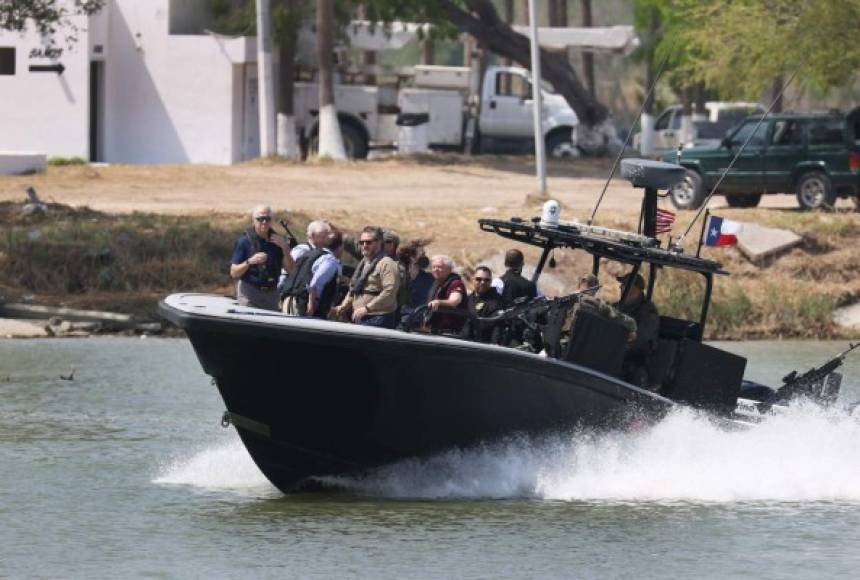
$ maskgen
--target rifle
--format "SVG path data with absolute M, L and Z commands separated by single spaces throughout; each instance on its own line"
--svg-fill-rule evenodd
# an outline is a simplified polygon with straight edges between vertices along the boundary
M 846 356 L 859 347 L 860 342 L 853 344 L 849 343 L 849 348 L 836 355 L 819 366 L 799 375 L 797 370 L 794 370 L 783 378 L 783 384 L 767 402 L 769 404 L 786 401 L 798 396 L 804 396 L 821 403 L 828 404 L 833 403 L 838 396 L 842 374 L 833 372 L 842 365 Z
M 491 326 L 506 322 L 521 321 L 532 331 L 539 330 L 536 321 L 542 315 L 550 311 L 555 305 L 562 306 L 578 301 L 580 296 L 587 294 L 594 295 L 600 287 L 599 285 L 567 295 L 553 298 L 543 297 L 532 299 L 522 297 L 515 300 L 511 306 L 500 310 L 487 317 L 471 317 L 467 311 L 445 310 L 445 313 L 467 318 L 479 324 Z M 417 326 L 428 321 L 432 313 L 425 304 L 416 308 L 402 327 L 408 332 Z
M 290 249 L 295 248 L 298 244 L 298 240 L 294 235 L 289 228 L 286 220 L 279 220 L 280 225 L 283 227 L 288 237 L 288 241 Z
M 532 299 L 525 297 L 517 298 L 509 308 L 500 310 L 489 317 L 476 317 L 476 320 L 486 323 L 517 320 L 524 322 L 529 328 L 536 329 L 534 321 L 540 316 L 547 313 L 555 306 L 563 306 L 577 302 L 584 295 L 594 295 L 599 290 L 600 284 L 581 291 L 558 297 L 550 298 L 544 296 Z

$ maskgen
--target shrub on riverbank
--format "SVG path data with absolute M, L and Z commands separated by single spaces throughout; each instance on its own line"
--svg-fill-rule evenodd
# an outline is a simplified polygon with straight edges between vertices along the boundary
M 228 273 L 230 257 L 236 237 L 248 224 L 247 218 L 240 216 L 178 216 L 137 213 L 126 215 L 111 215 L 82 208 L 77 209 L 54 204 L 46 211 L 23 216 L 20 205 L 8 203 L 0 206 L 0 223 L 5 231 L 0 241 L 0 292 L 10 299 L 19 299 L 28 294 L 35 295 L 42 301 L 152 315 L 158 298 L 176 291 L 231 291 Z
M 86 209 L 50 204 L 47 213 L 22 214 L 22 204 L 0 202 L 0 296 L 19 301 L 29 294 L 41 303 L 154 315 L 157 301 L 173 291 L 232 293 L 233 288 L 227 272 L 234 240 L 248 224 L 247 216 L 218 214 L 178 216 L 144 213 L 112 215 Z M 805 236 L 803 245 L 763 265 L 750 264 L 735 248 L 703 249 L 703 256 L 721 262 L 731 276 L 716 276 L 706 338 L 832 338 L 857 335 L 834 325 L 831 318 L 834 309 L 860 300 L 860 214 L 843 212 L 830 214 L 769 210 L 721 210 L 731 218 L 791 229 Z M 382 219 L 405 239 L 432 236 L 447 246 L 460 265 L 481 263 L 504 249 L 494 235 L 475 239 L 473 215 L 435 215 L 437 222 L 415 224 L 428 218 L 411 212 L 390 212 Z M 698 320 L 703 288 L 701 275 L 663 270 L 655 299 L 663 314 Z M 554 278 L 572 292 L 579 276 L 591 267 L 591 259 L 580 252 L 559 252 Z M 346 232 L 357 232 L 368 216 L 332 212 Z M 308 217 L 290 214 L 291 230 L 301 236 Z M 615 228 L 631 228 L 636 222 L 622 218 L 600 224 Z M 685 251 L 693 255 L 698 238 L 694 233 L 686 240 Z M 613 281 L 600 291 L 609 300 L 617 290 Z M 450 247 L 462 248 L 467 242 L 471 246 L 457 254 Z M 678 221 L 692 217 L 690 212 L 681 212 Z

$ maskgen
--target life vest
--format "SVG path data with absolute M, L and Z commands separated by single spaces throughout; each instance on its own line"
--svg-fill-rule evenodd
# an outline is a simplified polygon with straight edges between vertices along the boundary
M 380 292 L 366 292 L 364 288 L 370 275 L 374 272 L 379 262 L 387 254 L 380 252 L 365 268 L 366 258 L 363 258 L 356 268 L 350 283 L 350 291 L 354 297 L 365 294 L 378 295 Z
M 410 304 L 412 288 L 412 280 L 407 268 L 404 264 L 398 262 L 399 281 L 397 301 L 399 309 Z
M 280 268 L 273 272 L 269 267 L 268 252 L 267 259 L 264 263 L 251 266 L 258 269 L 259 286 L 262 288 L 267 288 L 271 289 L 276 287 L 278 279 L 280 275 Z M 252 226 L 245 231 L 243 235 L 249 240 L 251 247 L 251 255 L 264 251 L 261 244 L 261 239 Z
M 518 298 L 525 297 L 532 299 L 537 296 L 536 286 L 530 281 L 514 271 L 508 270 L 501 278 L 504 284 L 502 292 L 502 298 L 505 304 L 510 304 Z
M 327 252 L 320 248 L 315 248 L 304 254 L 296 261 L 293 273 L 288 277 L 287 282 L 282 291 L 282 298 L 290 296 L 294 298 L 299 315 L 306 316 L 309 297 L 308 287 L 313 277 L 312 266 Z M 326 318 L 333 301 L 337 284 L 337 276 L 334 276 L 325 286 L 319 300 L 313 316 L 321 318 Z

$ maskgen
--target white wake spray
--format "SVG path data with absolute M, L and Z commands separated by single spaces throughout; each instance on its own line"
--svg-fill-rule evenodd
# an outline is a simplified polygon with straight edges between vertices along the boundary
M 208 448 L 190 456 L 176 459 L 162 466 L 159 476 L 152 482 L 158 484 L 186 485 L 208 491 L 228 491 L 246 495 L 259 495 L 270 496 L 279 493 L 259 470 L 237 436 L 233 435 L 230 441 L 212 448 Z
M 675 412 L 656 425 L 642 432 L 593 435 L 582 433 L 537 443 L 517 442 L 464 452 L 450 452 L 425 461 L 408 461 L 384 468 L 365 478 L 355 480 L 340 478 L 330 481 L 362 493 L 378 496 L 405 498 L 479 498 L 524 497 L 555 500 L 613 502 L 860 501 L 860 422 L 839 411 L 827 411 L 814 407 L 799 407 L 746 431 L 726 431 L 688 409 Z
M 798 406 L 747 430 L 726 431 L 691 410 L 678 410 L 654 426 L 638 432 L 593 434 L 579 433 L 536 441 L 517 440 L 465 451 L 450 451 L 425 460 L 408 460 L 376 470 L 365 477 L 325 477 L 320 482 L 359 494 L 387 498 L 448 499 L 516 498 L 595 502 L 798 502 L 821 501 L 860 502 L 860 421 L 839 410 L 825 410 L 812 406 Z M 203 489 L 269 497 L 278 493 L 259 471 L 236 436 L 231 441 L 165 465 L 155 483 L 186 485 Z

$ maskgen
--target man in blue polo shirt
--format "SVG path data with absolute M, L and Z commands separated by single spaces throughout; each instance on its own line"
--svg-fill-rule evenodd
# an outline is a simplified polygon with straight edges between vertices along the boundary
M 237 298 L 240 305 L 272 310 L 278 310 L 279 295 L 277 291 L 277 284 L 281 269 L 292 270 L 293 262 L 287 242 L 282 236 L 275 234 L 271 231 L 271 208 L 262 205 L 254 208 L 252 212 L 252 227 L 245 231 L 235 244 L 231 262 L 230 276 L 237 281 Z

